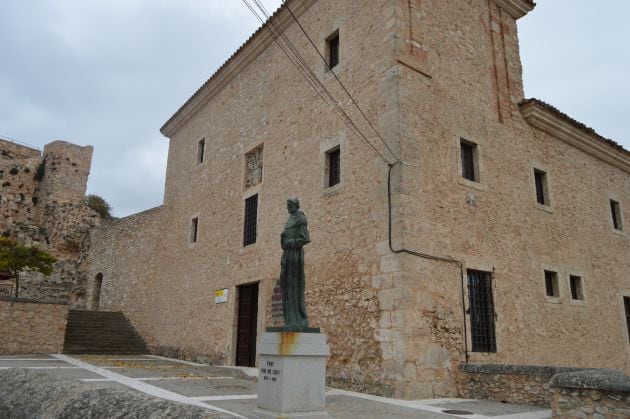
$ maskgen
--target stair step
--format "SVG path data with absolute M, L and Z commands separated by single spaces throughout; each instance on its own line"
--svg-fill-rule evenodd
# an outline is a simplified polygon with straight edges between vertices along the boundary
M 75 354 L 144 354 L 149 353 L 147 346 L 128 319 L 120 312 L 104 312 L 81 310 L 69 310 L 63 352 Z

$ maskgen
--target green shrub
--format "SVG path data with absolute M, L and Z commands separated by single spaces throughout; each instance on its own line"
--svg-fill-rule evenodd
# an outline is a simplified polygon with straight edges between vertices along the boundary
M 100 196 L 91 194 L 86 197 L 86 204 L 92 209 L 103 219 L 108 220 L 113 218 L 111 214 L 112 207 Z
M 39 165 L 35 173 L 34 178 L 37 181 L 41 181 L 43 178 L 45 174 L 45 161 L 42 161 Z

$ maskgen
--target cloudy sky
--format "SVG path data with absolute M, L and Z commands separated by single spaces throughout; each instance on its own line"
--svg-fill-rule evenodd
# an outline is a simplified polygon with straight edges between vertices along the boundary
M 161 204 L 168 142 L 159 132 L 159 128 L 172 114 L 259 25 L 240 0 L 0 0 L 0 135 L 40 147 L 57 138 L 83 145 L 92 144 L 95 148 L 88 191 L 103 196 L 113 207 L 115 216 L 123 216 Z M 534 12 L 519 21 L 526 96 L 542 99 L 630 149 L 630 47 L 630 26 L 625 23 L 630 7 L 628 0 L 540 0 Z M 268 10 L 276 10 L 281 0 L 262 0 Z

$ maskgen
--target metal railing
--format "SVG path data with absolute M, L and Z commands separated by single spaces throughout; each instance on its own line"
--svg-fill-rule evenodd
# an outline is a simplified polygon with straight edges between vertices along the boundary
M 13 290 L 13 285 L 11 284 L 0 284 L 0 296 L 5 297 L 10 297 L 14 294 L 12 294 Z

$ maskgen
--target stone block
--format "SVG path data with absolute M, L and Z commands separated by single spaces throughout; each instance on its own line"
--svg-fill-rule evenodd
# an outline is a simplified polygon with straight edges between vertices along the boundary
M 326 358 L 331 351 L 326 343 L 326 335 L 321 333 L 299 333 L 285 332 L 283 333 L 265 333 L 261 338 L 258 348 L 260 369 L 257 390 L 258 397 L 257 405 L 261 414 L 276 417 L 290 417 L 294 415 L 302 416 L 306 413 L 313 415 L 325 415 L 325 401 L 324 397 L 325 383 Z

